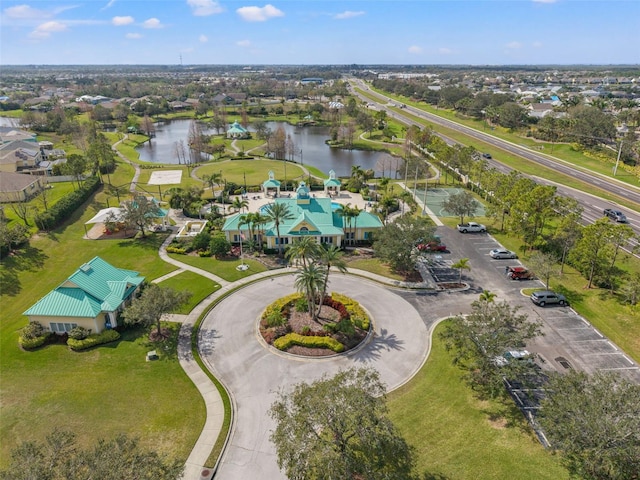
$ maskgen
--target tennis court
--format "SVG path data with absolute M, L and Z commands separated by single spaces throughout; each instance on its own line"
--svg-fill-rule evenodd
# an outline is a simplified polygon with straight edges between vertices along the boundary
M 423 201 L 426 199 L 426 205 L 437 217 L 456 217 L 458 216 L 448 212 L 443 208 L 443 204 L 447 201 L 450 196 L 457 194 L 466 190 L 459 188 L 429 188 L 425 194 L 425 189 L 417 189 L 415 193 L 418 200 Z M 485 214 L 484 206 L 480 202 L 473 216 L 484 216 Z

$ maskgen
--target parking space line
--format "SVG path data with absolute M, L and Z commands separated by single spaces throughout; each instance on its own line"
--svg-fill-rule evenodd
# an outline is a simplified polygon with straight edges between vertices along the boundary
M 606 371 L 625 370 L 640 370 L 640 368 L 635 366 L 633 367 L 620 367 L 604 368 L 598 369 L 601 371 Z
M 624 355 L 622 356 L 626 359 L 629 364 L 634 365 L 636 364 L 626 355 Z
M 617 355 L 622 356 L 626 358 L 624 355 L 617 351 L 613 352 L 605 352 L 593 353 L 583 354 L 582 356 L 586 357 L 589 356 L 596 356 L 601 355 L 599 356 L 610 355 Z

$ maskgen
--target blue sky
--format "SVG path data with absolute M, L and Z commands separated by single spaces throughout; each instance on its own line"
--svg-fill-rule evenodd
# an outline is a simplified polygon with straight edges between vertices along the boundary
M 341 1 L 269 0 L 265 3 L 252 0 L 233 1 L 191 0 L 3 0 L 0 4 L 0 65 L 33 64 L 180 64 L 228 64 L 465 64 L 480 65 L 549 64 L 640 64 L 640 0 L 483 0 L 473 1 L 451 0 L 379 0 Z

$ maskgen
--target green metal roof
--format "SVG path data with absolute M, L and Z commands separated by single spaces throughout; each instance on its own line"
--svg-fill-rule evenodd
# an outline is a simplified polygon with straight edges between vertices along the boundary
M 24 313 L 24 315 L 52 316 L 69 317 L 80 317 L 95 318 L 102 310 L 100 301 L 78 288 L 58 287 L 41 299 Z
M 338 179 L 334 178 L 330 178 L 325 180 L 324 181 L 324 185 L 327 186 L 339 186 L 341 185 L 341 181 Z
M 344 235 L 344 219 L 332 209 L 332 202 L 330 198 L 310 198 L 307 204 L 298 204 L 296 198 L 277 198 L 274 202 L 287 204 L 293 218 L 280 223 L 280 235 L 287 235 L 296 236 L 312 234 L 317 235 Z M 352 220 L 352 224 L 359 228 L 380 228 L 384 225 L 377 216 L 368 212 L 362 211 L 357 218 Z M 248 225 L 239 226 L 241 214 L 237 213 L 227 218 L 223 227 L 223 231 L 234 231 L 239 230 L 248 231 Z M 265 236 L 276 237 L 277 233 L 273 222 L 268 222 L 264 227 Z M 314 228 L 306 232 L 300 232 L 296 229 L 301 223 L 305 223 Z
M 44 315 L 82 317 L 94 317 L 101 311 L 115 311 L 145 279 L 134 271 L 116 268 L 99 257 L 96 257 L 84 264 L 77 270 L 61 285 L 41 299 L 23 314 L 28 315 Z

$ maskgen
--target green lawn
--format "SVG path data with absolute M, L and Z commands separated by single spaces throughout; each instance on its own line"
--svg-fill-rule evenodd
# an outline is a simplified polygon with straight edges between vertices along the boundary
M 189 265 L 196 267 L 214 274 L 230 282 L 232 282 L 267 270 L 265 265 L 257 261 L 250 258 L 245 258 L 244 263 L 249 265 L 249 269 L 245 271 L 239 271 L 235 268 L 241 264 L 241 260 L 237 259 L 229 260 L 219 260 L 213 257 L 203 257 L 188 255 L 184 255 L 171 253 L 169 256 L 174 259 Z
M 404 281 L 404 277 L 392 271 L 390 267 L 376 258 L 359 259 L 357 258 L 352 259 L 348 258 L 347 267 L 366 271 L 387 277 L 395 280 Z
M 388 396 L 389 416 L 403 436 L 415 449 L 417 460 L 417 471 L 420 475 L 427 473 L 436 478 L 463 480 L 501 480 L 515 477 L 519 480 L 554 480 L 569 479 L 568 474 L 557 459 L 542 447 L 533 434 L 523 416 L 510 399 L 502 401 L 481 401 L 474 397 L 470 388 L 463 382 L 460 371 L 451 364 L 451 357 L 437 337 L 438 327 L 434 336 L 432 350 L 425 365 L 413 380 Z
M 302 178 L 304 172 L 299 166 L 294 163 L 281 161 L 261 159 L 256 158 L 252 160 L 229 160 L 220 162 L 205 164 L 198 168 L 197 173 L 198 177 L 202 179 L 206 175 L 221 172 L 224 180 L 241 185 L 245 185 L 245 177 L 247 186 L 258 186 L 268 179 L 268 172 L 273 171 L 276 179 L 284 179 L 285 175 L 285 162 L 286 166 L 287 179 Z
M 184 290 L 189 291 L 192 295 L 188 303 L 173 313 L 183 314 L 187 314 L 204 299 L 221 287 L 219 284 L 190 271 L 184 271 L 165 280 L 158 284 L 164 287 L 168 287 L 178 291 Z
M 97 438 L 111 436 L 120 431 L 140 436 L 145 445 L 156 448 L 165 454 L 184 460 L 198 436 L 206 414 L 201 398 L 173 356 L 158 362 L 147 363 L 144 356 L 151 348 L 142 344 L 139 333 L 129 332 L 118 343 L 81 353 L 70 352 L 64 345 L 49 346 L 35 352 L 24 352 L 17 346 L 18 332 L 28 321 L 22 313 L 46 293 L 57 286 L 83 263 L 98 255 L 117 267 L 139 271 L 148 281 L 173 271 L 175 267 L 164 262 L 158 257 L 158 248 L 166 236 L 157 233 L 142 240 L 84 240 L 84 222 L 106 206 L 104 193 L 100 193 L 70 218 L 69 223 L 52 232 L 36 235 L 22 252 L 0 261 L 0 364 L 2 372 L 0 395 L 0 465 L 6 464 L 10 451 L 18 442 L 28 439 L 43 440 L 49 431 L 56 426 L 71 428 L 78 434 L 81 443 L 94 443 Z

